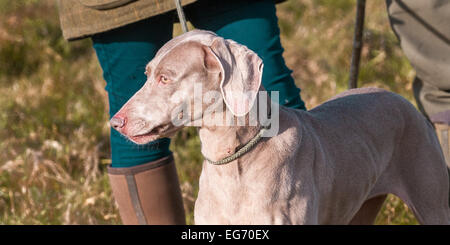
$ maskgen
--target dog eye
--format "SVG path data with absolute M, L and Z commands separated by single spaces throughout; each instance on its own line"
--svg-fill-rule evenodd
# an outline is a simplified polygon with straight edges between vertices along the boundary
M 160 82 L 164 84 L 166 84 L 170 82 L 170 79 L 165 76 L 166 75 L 161 75 L 159 79 Z

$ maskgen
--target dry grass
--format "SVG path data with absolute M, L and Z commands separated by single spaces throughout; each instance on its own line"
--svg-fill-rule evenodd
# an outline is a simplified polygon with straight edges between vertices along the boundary
M 109 127 L 107 123 L 107 99 L 99 66 L 89 40 L 78 41 L 69 44 L 62 39 L 55 7 L 52 1 L 21 0 L 12 2 L 0 0 L 0 94 L 0 224 L 120 224 L 116 206 L 112 199 L 105 168 L 109 161 Z M 291 0 L 278 6 L 278 12 L 287 63 L 294 71 L 294 76 L 300 87 L 308 108 L 315 106 L 337 93 L 345 90 L 350 56 L 355 0 Z M 395 37 L 390 29 L 384 4 L 377 1 L 368 1 L 367 22 L 364 38 L 367 45 L 363 49 L 361 76 L 361 85 L 383 87 L 399 93 L 412 101 L 411 82 L 414 73 L 399 48 Z M 189 223 L 193 222 L 193 206 L 198 188 L 198 178 L 201 168 L 200 142 L 194 129 L 185 129 L 177 135 L 172 146 L 177 162 Z M 413 224 L 418 223 L 404 204 L 396 197 L 390 196 L 377 220 L 377 224 Z

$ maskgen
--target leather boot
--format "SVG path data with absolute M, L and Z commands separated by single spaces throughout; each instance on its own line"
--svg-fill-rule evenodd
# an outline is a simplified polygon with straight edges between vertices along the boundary
M 179 183 L 175 165 L 172 154 L 170 156 L 151 162 L 142 165 L 125 168 L 116 168 L 108 167 L 108 171 L 110 182 L 115 200 L 118 204 L 120 214 L 123 224 L 130 225 L 139 224 L 143 225 L 147 224 L 152 225 L 185 225 L 185 216 Z
M 447 168 L 448 166 L 450 169 L 450 137 L 449 132 L 450 134 L 450 128 L 448 124 L 442 123 L 434 123 L 434 125 L 442 150 L 444 154 L 445 160 L 447 164 Z

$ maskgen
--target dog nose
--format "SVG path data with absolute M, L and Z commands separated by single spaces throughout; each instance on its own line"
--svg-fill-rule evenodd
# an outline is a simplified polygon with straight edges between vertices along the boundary
M 111 118 L 110 123 L 113 128 L 117 129 L 122 128 L 125 124 L 125 119 L 119 116 L 113 116 L 115 117 Z

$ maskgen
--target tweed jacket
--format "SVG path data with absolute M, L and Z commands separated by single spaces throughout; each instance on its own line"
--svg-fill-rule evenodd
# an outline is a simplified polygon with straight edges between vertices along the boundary
M 60 22 L 64 38 L 68 40 L 74 40 L 90 36 L 94 34 L 107 31 L 113 29 L 173 10 L 176 8 L 174 0 L 57 0 Z M 183 6 L 187 5 L 197 0 L 180 0 Z
M 176 9 L 174 0 L 56 0 L 58 5 L 60 23 L 64 38 L 68 40 L 74 40 L 84 38 L 99 33 L 111 30 L 120 27 L 154 16 L 172 11 Z M 181 4 L 184 6 L 197 2 L 197 0 L 181 0 Z M 225 1 L 223 0 L 209 0 L 213 5 L 215 1 Z M 274 0 L 275 4 L 284 0 Z M 205 0 L 203 3 L 209 1 Z

